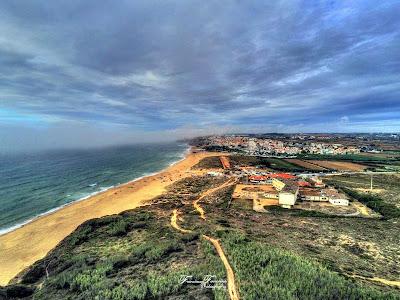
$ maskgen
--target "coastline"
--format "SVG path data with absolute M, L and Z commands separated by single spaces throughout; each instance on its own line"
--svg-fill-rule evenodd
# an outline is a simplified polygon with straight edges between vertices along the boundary
M 192 149 L 188 149 L 183 158 L 157 173 L 142 177 L 111 188 L 84 199 L 72 202 L 56 210 L 35 218 L 30 222 L 0 236 L 0 285 L 5 285 L 21 271 L 43 257 L 63 239 L 72 232 L 81 224 L 90 219 L 119 213 L 143 205 L 147 201 L 163 193 L 166 187 L 178 180 L 191 175 L 189 169 L 203 158 L 209 156 L 217 155 L 216 153 L 206 152 L 193 153 Z
M 46 216 L 56 212 L 75 203 L 86 200 L 90 198 L 105 192 L 111 189 L 120 187 L 124 185 L 138 181 L 147 177 L 153 176 L 180 162 L 185 159 L 187 155 L 191 154 L 192 148 L 188 144 L 187 147 L 182 153 L 181 158 L 169 164 L 162 169 L 155 172 L 147 173 L 143 174 L 143 175 L 123 183 L 121 183 L 106 187 L 100 190 L 91 193 L 87 195 L 49 210 L 34 216 L 22 222 L 6 228 L 0 230 L 0 237 L 16 230 L 27 225 L 35 220 Z M 0 283 L 1 286 L 1 280 Z

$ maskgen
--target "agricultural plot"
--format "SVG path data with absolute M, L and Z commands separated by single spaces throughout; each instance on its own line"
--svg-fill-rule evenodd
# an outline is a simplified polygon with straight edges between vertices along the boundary
M 309 161 L 315 161 L 313 160 L 324 161 L 334 161 L 349 162 L 365 166 L 366 169 L 380 171 L 400 171 L 400 157 L 397 152 L 384 152 L 382 153 L 362 153 L 358 154 L 336 155 L 305 154 L 298 155 L 297 158 Z
M 334 161 L 315 160 L 311 160 L 310 163 L 317 165 L 324 168 L 329 169 L 341 171 L 352 171 L 356 172 L 363 171 L 368 167 L 363 165 L 350 162 Z
M 196 170 L 203 169 L 213 169 L 220 168 L 222 169 L 223 167 L 220 160 L 219 156 L 209 156 L 211 157 L 206 157 L 204 158 L 198 163 L 194 166 L 191 168 Z
M 294 164 L 303 168 L 313 171 L 327 171 L 328 169 L 318 165 L 309 161 L 298 159 L 286 159 L 284 160 L 288 162 Z
M 278 171 L 291 172 L 298 172 L 306 170 L 307 169 L 301 166 L 297 165 L 296 165 L 282 159 L 270 158 L 266 158 L 266 160 L 268 163 L 268 167 Z
M 248 166 L 259 167 L 265 169 L 270 169 L 271 171 L 288 172 L 297 172 L 304 171 L 305 168 L 291 163 L 282 159 L 263 157 L 234 155 L 229 157 L 231 162 L 235 166 Z

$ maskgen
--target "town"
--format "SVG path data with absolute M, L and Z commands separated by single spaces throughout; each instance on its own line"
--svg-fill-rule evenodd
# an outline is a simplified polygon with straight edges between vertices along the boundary
M 374 210 L 350 196 L 347 191 L 332 183 L 339 176 L 366 176 L 368 182 L 357 189 L 364 193 L 377 193 L 380 189 L 374 189 L 373 174 L 396 174 L 400 169 L 398 162 L 399 145 L 398 140 L 398 134 L 282 134 L 231 134 L 209 136 L 193 139 L 189 142 L 198 151 L 210 151 L 216 153 L 216 157 L 207 157 L 195 167 L 211 176 L 224 176 L 230 178 L 235 178 L 235 185 L 230 197 L 232 204 L 250 204 L 253 210 L 259 212 L 266 212 L 275 207 L 290 209 L 304 210 L 339 216 L 380 217 Z
M 234 135 L 210 136 L 198 140 L 199 144 L 209 150 L 222 150 L 250 155 L 267 156 L 282 156 L 286 157 L 294 155 L 305 154 L 335 155 L 358 154 L 362 152 L 369 153 L 378 153 L 382 152 L 383 148 L 380 144 L 382 140 L 381 136 L 363 136 L 365 135 L 351 136 L 319 135 L 304 134 L 286 135 Z M 393 135 L 384 136 L 384 140 L 398 145 L 399 135 Z
M 321 178 L 319 174 L 313 173 L 286 173 L 278 172 L 263 168 L 244 165 L 231 164 L 229 155 L 222 155 L 213 159 L 219 159 L 220 167 L 209 169 L 206 174 L 212 176 L 219 176 L 232 177 L 236 179 L 236 183 L 230 200 L 234 202 L 241 201 L 250 201 L 254 211 L 259 212 L 266 212 L 265 207 L 270 206 L 279 206 L 283 208 L 309 209 L 336 214 L 352 216 L 362 214 L 359 210 L 361 203 L 350 203 L 348 197 L 334 187 L 326 185 Z M 363 211 L 367 211 L 367 207 L 363 207 Z

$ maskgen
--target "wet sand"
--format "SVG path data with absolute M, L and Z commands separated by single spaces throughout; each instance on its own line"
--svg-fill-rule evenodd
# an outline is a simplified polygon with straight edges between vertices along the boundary
M 202 158 L 219 154 L 207 152 L 189 153 L 185 159 L 162 171 L 154 175 L 116 187 L 81 201 L 73 203 L 59 210 L 47 215 L 40 217 L 18 229 L 0 236 L 0 285 L 5 285 L 21 271 L 43 257 L 63 239 L 77 228 L 81 223 L 87 220 L 117 213 L 143 205 L 149 200 L 163 193 L 167 186 L 178 180 L 191 175 L 190 168 L 199 162 Z

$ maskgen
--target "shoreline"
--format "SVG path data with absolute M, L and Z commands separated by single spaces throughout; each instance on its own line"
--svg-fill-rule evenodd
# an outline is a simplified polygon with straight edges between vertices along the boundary
M 162 172 L 176 164 L 182 161 L 190 154 L 192 150 L 192 146 L 188 146 L 182 153 L 181 158 L 169 164 L 162 169 L 151 173 L 146 173 L 138 177 L 123 183 L 121 183 L 104 188 L 101 190 L 93 192 L 85 196 L 64 204 L 60 206 L 56 207 L 32 217 L 24 221 L 11 226 L 7 228 L 0 229 L 0 239 L 4 235 L 19 229 L 33 222 L 38 219 L 54 213 L 64 208 L 79 202 L 86 200 L 115 188 L 118 188 L 127 184 L 135 182 L 143 179 L 147 177 L 150 177 Z
M 217 153 L 207 152 L 200 152 L 194 153 L 191 147 L 185 153 L 184 157 L 156 173 L 132 180 L 81 200 L 72 202 L 50 213 L 36 218 L 30 222 L 14 230 L 8 232 L 0 236 L 0 285 L 5 285 L 20 272 L 42 258 L 62 240 L 84 222 L 91 219 L 119 213 L 126 210 L 133 209 L 162 194 L 169 185 L 192 174 L 189 169 L 204 157 L 218 155 Z

